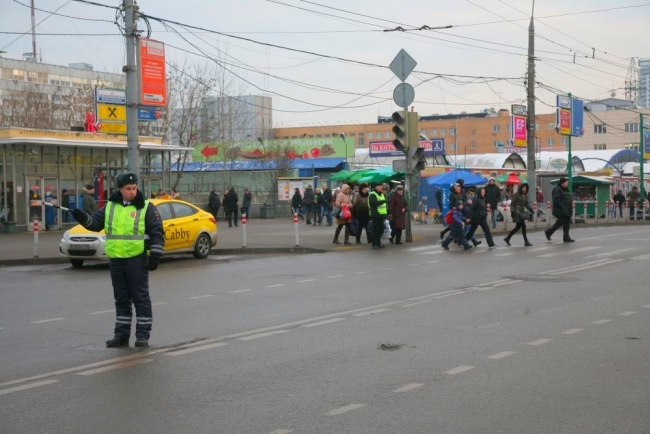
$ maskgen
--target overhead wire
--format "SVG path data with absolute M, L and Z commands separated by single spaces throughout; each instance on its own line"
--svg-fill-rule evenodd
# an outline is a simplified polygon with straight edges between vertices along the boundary
M 41 12 L 48 13 L 52 15 L 68 18 L 78 20 L 88 21 L 95 22 L 107 22 L 112 24 L 114 22 L 109 20 L 74 16 L 63 14 L 42 9 L 33 6 L 33 9 Z M 11 0 L 15 3 L 27 8 L 32 8 L 32 6 L 23 3 L 17 0 Z

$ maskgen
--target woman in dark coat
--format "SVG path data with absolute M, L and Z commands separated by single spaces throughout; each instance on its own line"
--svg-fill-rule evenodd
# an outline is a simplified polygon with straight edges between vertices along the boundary
M 480 226 L 484 232 L 489 248 L 498 246 L 494 243 L 487 220 L 488 215 L 487 210 L 487 206 L 485 198 L 486 188 L 482 186 L 477 192 L 475 197 L 472 199 L 472 203 L 469 209 L 468 216 L 471 220 L 471 226 L 466 236 L 467 240 L 471 240 L 472 239 L 477 228 Z
M 359 193 L 355 195 L 353 202 L 352 210 L 353 218 L 357 219 L 358 223 L 358 230 L 356 234 L 356 244 L 361 244 L 361 232 L 365 229 L 368 243 L 371 243 L 371 234 L 368 230 L 368 225 L 370 218 L 368 200 L 369 192 L 367 184 L 362 184 L 359 189 Z
M 406 224 L 406 214 L 408 210 L 406 200 L 404 197 L 404 188 L 402 185 L 398 185 L 395 190 L 395 194 L 392 194 L 389 200 L 388 213 L 392 229 L 391 236 L 389 240 L 391 244 L 403 244 L 401 241 L 402 232 L 405 228 Z
M 507 245 L 510 245 L 510 239 L 520 228 L 525 242 L 524 246 L 532 246 L 532 244 L 528 241 L 526 231 L 526 222 L 527 218 L 525 214 L 532 215 L 532 209 L 528 202 L 528 191 L 529 187 L 527 183 L 524 183 L 519 186 L 517 193 L 512 196 L 511 207 L 511 213 L 513 220 L 516 224 L 515 228 L 512 230 L 504 240 Z

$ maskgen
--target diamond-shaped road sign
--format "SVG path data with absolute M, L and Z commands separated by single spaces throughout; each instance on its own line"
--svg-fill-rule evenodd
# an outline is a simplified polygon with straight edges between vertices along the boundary
M 388 67 L 403 83 L 414 69 L 418 63 L 402 48 L 398 54 Z

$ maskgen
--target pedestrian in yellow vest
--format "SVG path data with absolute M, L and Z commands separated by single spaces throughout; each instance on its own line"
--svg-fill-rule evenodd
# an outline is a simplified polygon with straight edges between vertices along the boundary
M 388 212 L 387 201 L 385 197 L 385 190 L 383 185 L 381 183 L 374 185 L 374 191 L 368 196 L 368 202 L 370 215 L 373 227 L 372 236 L 372 249 L 382 249 L 386 247 L 381 244 L 381 238 L 383 234 L 385 222 Z

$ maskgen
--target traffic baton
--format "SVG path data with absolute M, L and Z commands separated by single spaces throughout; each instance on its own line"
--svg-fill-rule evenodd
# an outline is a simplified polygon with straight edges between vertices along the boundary
M 547 226 L 551 227 L 551 202 L 549 201 L 547 201 L 547 205 L 546 206 L 547 210 L 547 214 L 546 218 L 547 222 Z
M 45 205 L 56 209 L 60 209 L 64 211 L 71 211 L 69 208 L 60 206 L 59 205 L 55 205 L 47 202 L 44 202 Z
M 241 223 L 242 229 L 241 227 L 242 233 L 242 248 L 246 248 L 247 246 L 247 231 L 246 233 L 247 227 L 246 229 L 247 223 L 247 217 L 246 213 L 242 213 L 241 218 Z
M 293 219 L 295 234 L 295 246 L 298 247 L 299 245 L 299 231 L 298 214 L 296 213 L 293 214 Z

